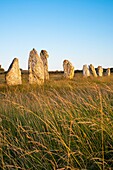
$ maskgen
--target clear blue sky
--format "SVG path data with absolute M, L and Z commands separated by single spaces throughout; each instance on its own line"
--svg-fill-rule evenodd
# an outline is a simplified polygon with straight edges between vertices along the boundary
M 19 58 L 20 68 L 27 69 L 28 65 L 28 61 L 29 53 L 32 48 L 36 48 L 39 54 L 42 49 L 48 50 L 49 56 L 49 70 L 63 70 L 62 64 L 64 59 L 67 59 L 71 61 L 75 67 L 75 69 L 82 69 L 83 64 L 88 64 L 92 63 L 96 67 L 101 64 L 104 67 L 113 67 L 113 0 L 0 0 L 0 64 L 7 70 L 14 57 Z

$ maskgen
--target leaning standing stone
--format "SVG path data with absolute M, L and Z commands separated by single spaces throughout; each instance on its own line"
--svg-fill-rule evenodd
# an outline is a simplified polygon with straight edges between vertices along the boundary
M 6 74 L 6 81 L 7 85 L 17 85 L 22 84 L 21 73 L 19 66 L 19 62 L 17 58 L 14 58 L 14 59 L 11 64 Z
M 36 84 L 40 85 L 44 83 L 44 70 L 43 63 L 41 59 L 38 55 L 37 51 L 34 49 L 30 52 L 28 64 L 29 82 L 31 84 Z
M 74 67 L 71 62 L 67 61 L 69 60 L 64 60 L 63 62 L 64 76 L 65 78 L 69 79 L 73 79 L 74 75 Z
M 93 65 L 91 64 L 90 63 L 89 69 L 91 74 L 95 77 L 97 77 L 97 74 L 95 69 Z
M 44 78 L 45 80 L 49 80 L 48 66 L 48 61 L 47 60 L 49 56 L 46 50 L 41 50 L 40 55 L 41 58 L 43 62 L 44 70 Z
M 83 76 L 85 77 L 89 77 L 90 76 L 90 72 L 88 67 L 86 66 L 88 65 L 83 65 Z

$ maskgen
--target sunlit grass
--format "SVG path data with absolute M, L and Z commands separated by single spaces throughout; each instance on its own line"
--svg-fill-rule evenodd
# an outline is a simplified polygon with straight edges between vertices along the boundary
M 113 168 L 113 96 L 113 76 L 100 78 L 84 78 L 78 75 L 73 80 L 55 79 L 53 78 L 40 87 L 36 85 L 30 85 L 26 84 L 27 78 L 22 85 L 9 87 L 5 85 L 1 85 L 0 98 L 0 118 L 1 127 L 0 131 L 1 147 L 1 155 L 0 157 L 1 161 L 0 168 L 4 170 L 21 169 L 21 170 L 32 169 L 52 170 L 63 169 L 73 170 L 90 169 L 94 170 L 102 169 L 109 170 Z

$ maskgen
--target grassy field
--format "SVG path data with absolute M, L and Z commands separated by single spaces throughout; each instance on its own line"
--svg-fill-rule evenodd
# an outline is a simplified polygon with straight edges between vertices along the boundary
M 4 73 L 0 77 L 0 149 L 0 169 L 3 170 L 113 170 L 113 74 L 109 77 L 95 78 L 92 77 L 88 78 L 83 78 L 81 74 L 75 74 L 74 80 L 65 80 L 62 78 L 62 74 L 50 74 L 50 80 L 42 86 L 28 84 L 28 74 L 22 74 L 23 85 L 9 87 L 4 84 L 5 82 Z

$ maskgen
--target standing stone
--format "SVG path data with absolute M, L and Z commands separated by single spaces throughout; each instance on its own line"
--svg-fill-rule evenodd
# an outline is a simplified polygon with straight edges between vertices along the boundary
M 88 67 L 86 66 L 88 65 L 83 65 L 83 76 L 85 77 L 89 77 L 90 76 L 90 72 Z
M 97 74 L 95 69 L 93 65 L 91 64 L 90 63 L 89 69 L 91 74 L 95 77 L 97 77 Z
M 101 77 L 103 76 L 103 70 L 102 66 L 98 66 L 97 70 L 98 72 L 98 76 Z
M 19 62 L 17 58 L 14 58 L 14 59 L 11 64 L 6 74 L 6 78 L 5 76 L 6 80 L 6 83 L 9 85 L 17 85 L 22 84 L 21 76 L 21 72 L 19 66 Z
M 65 78 L 69 79 L 73 79 L 74 75 L 74 67 L 71 62 L 67 61 L 69 60 L 64 60 L 63 62 L 64 76 Z
M 30 84 L 36 84 L 40 85 L 44 83 L 44 70 L 43 63 L 41 59 L 38 55 L 37 51 L 34 49 L 31 51 L 30 52 L 28 64 L 29 81 Z
M 108 76 L 110 76 L 110 69 L 109 67 L 106 71 L 105 75 Z
M 48 66 L 48 61 L 47 60 L 49 56 L 46 50 L 41 50 L 40 55 L 41 58 L 43 62 L 44 70 L 44 78 L 45 80 L 49 80 Z

